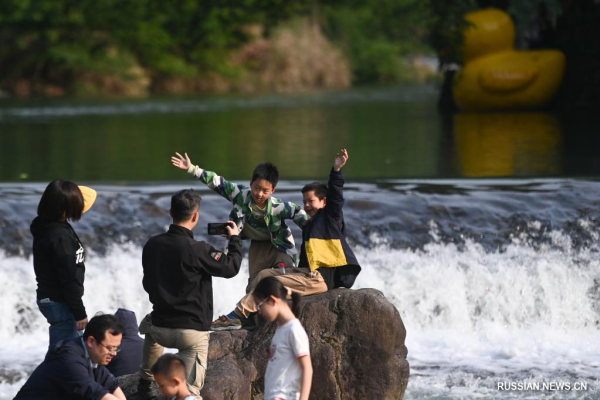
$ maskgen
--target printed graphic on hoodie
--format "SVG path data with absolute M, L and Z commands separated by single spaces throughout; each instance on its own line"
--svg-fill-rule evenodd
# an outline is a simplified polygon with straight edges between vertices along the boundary
M 79 248 L 76 252 L 76 265 L 85 261 L 84 249 L 81 244 L 82 243 L 77 243 L 79 244 Z

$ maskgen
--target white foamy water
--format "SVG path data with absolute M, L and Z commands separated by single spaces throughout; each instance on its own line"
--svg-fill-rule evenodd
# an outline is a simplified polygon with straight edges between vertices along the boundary
M 420 250 L 391 249 L 384 238 L 374 238 L 375 248 L 356 248 L 356 254 L 364 267 L 355 288 L 372 287 L 381 290 L 399 311 L 407 330 L 406 342 L 411 370 L 406 399 L 439 398 L 447 399 L 500 398 L 534 399 L 541 398 L 600 399 L 600 351 L 599 306 L 600 262 L 597 248 L 574 249 L 568 236 L 558 231 L 546 233 L 551 239 L 547 246 L 532 248 L 525 237 L 514 237 L 511 244 L 495 252 L 485 251 L 480 245 L 469 242 L 462 248 L 436 241 L 436 225 L 431 223 L 431 236 L 435 239 Z M 35 306 L 35 280 L 31 260 L 0 255 L 0 288 L 3 300 L 0 304 L 0 348 L 1 370 L 0 399 L 13 398 L 31 370 L 43 359 L 47 343 L 47 324 Z M 85 305 L 90 315 L 98 311 L 113 312 L 120 306 L 135 311 L 139 319 L 151 309 L 141 283 L 141 247 L 117 245 L 103 257 L 91 253 L 87 261 Z M 230 311 L 245 289 L 247 269 L 245 262 L 239 275 L 231 280 L 215 278 L 214 283 L 215 316 Z M 549 383 L 553 382 L 586 383 L 588 391 L 497 391 L 497 385 L 502 382 Z
M 362 260 L 368 253 L 369 261 L 357 283 L 357 287 L 377 287 L 397 306 L 407 330 L 408 361 L 412 365 L 406 399 L 437 398 L 457 399 L 484 398 L 600 398 L 600 332 L 598 324 L 598 297 L 594 298 L 600 278 L 600 263 L 597 250 L 571 251 L 569 239 L 553 231 L 554 244 L 563 243 L 558 248 L 535 251 L 519 239 L 502 251 L 487 254 L 479 245 L 469 243 L 462 252 L 452 245 L 431 243 L 421 251 L 404 251 L 390 250 L 384 245 L 362 253 Z M 498 382 L 549 383 L 553 382 L 586 383 L 589 391 L 498 391 Z

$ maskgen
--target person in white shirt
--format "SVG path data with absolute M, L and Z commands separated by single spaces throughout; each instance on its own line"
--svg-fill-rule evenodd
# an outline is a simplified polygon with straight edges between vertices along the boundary
M 260 281 L 254 289 L 253 294 L 258 313 L 268 321 L 277 323 L 277 330 L 271 342 L 269 358 L 265 378 L 264 400 L 309 400 L 313 372 L 310 354 L 308 337 L 303 327 L 297 317 L 301 295 L 288 289 L 276 277 L 269 277 Z M 292 305 L 291 309 L 287 301 L 287 297 L 291 295 Z

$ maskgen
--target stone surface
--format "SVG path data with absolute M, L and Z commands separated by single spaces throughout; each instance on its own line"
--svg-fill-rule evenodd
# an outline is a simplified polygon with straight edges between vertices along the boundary
M 301 307 L 300 319 L 307 332 L 311 347 L 311 356 L 314 372 L 310 399 L 315 400 L 402 399 L 408 382 L 409 368 L 405 343 L 406 331 L 398 311 L 379 291 L 372 289 L 351 290 L 337 289 L 323 294 L 305 297 Z M 209 353 L 209 365 L 202 393 L 204 400 L 263 400 L 264 376 L 268 359 L 268 351 L 271 339 L 275 331 L 275 325 L 262 321 L 254 331 L 243 330 L 211 333 Z M 121 385 L 128 399 L 136 400 L 137 374 L 120 378 Z

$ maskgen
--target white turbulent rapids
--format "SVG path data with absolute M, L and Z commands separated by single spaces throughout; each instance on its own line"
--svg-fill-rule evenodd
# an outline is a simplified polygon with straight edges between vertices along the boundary
M 600 398 L 600 333 L 598 323 L 599 299 L 590 296 L 600 281 L 600 265 L 597 248 L 573 252 L 568 238 L 557 232 L 551 232 L 554 247 L 535 250 L 516 239 L 501 252 L 487 253 L 478 244 L 469 243 L 461 252 L 453 245 L 431 243 L 421 251 L 390 251 L 384 246 L 368 252 L 369 263 L 358 285 L 380 288 L 397 307 L 406 326 L 411 374 L 406 398 L 538 398 L 545 396 L 552 398 Z M 553 382 L 588 383 L 588 391 L 558 392 L 522 391 L 500 392 L 496 389 L 501 382 L 549 383 Z
M 595 285 L 600 284 L 600 264 L 597 247 L 574 249 L 568 236 L 558 231 L 546 232 L 548 244 L 534 249 L 525 237 L 514 237 L 511 244 L 496 252 L 486 251 L 481 245 L 470 242 L 460 247 L 438 241 L 436 224 L 432 222 L 430 228 L 431 242 L 418 250 L 390 248 L 384 238 L 373 237 L 374 248 L 357 248 L 356 253 L 364 268 L 355 287 L 373 287 L 382 291 L 397 307 L 407 329 L 406 343 L 411 370 L 406 399 L 437 398 L 457 399 L 484 398 L 600 398 L 600 352 L 599 305 Z M 35 307 L 35 279 L 30 259 L 0 255 L 0 289 L 3 300 L 0 304 L 0 399 L 12 398 L 36 364 L 42 360 L 47 343 L 47 324 Z M 99 311 L 114 312 L 119 306 L 134 310 L 139 318 L 151 309 L 141 283 L 141 248 L 133 245 L 114 245 L 102 256 L 91 253 L 87 262 L 85 303 L 89 314 Z M 245 288 L 247 266 L 244 262 L 241 273 L 232 280 L 214 279 L 215 315 L 229 311 Z M 584 382 L 589 386 L 587 391 L 521 391 L 501 392 L 496 389 L 499 382 Z M 534 230 L 540 225 L 533 221 L 530 227 Z M 586 219 L 578 222 L 586 228 Z

